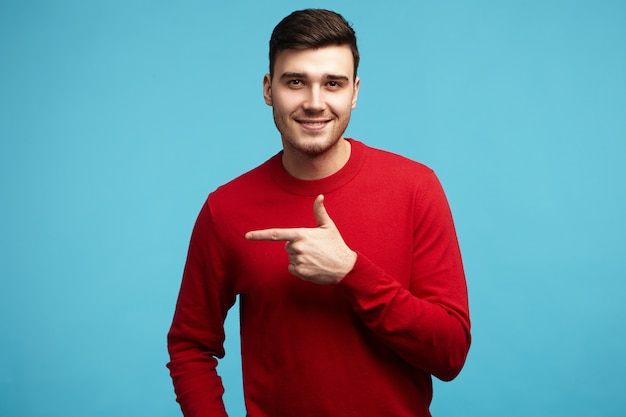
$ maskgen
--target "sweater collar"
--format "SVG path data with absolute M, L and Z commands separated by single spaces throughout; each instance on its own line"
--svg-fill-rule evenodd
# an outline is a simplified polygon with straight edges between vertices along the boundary
M 336 190 L 342 187 L 352 180 L 360 170 L 365 160 L 365 148 L 364 144 L 353 139 L 347 139 L 351 145 L 351 153 L 349 158 L 345 165 L 337 172 L 327 177 L 316 180 L 302 180 L 294 177 L 287 173 L 282 164 L 282 151 L 269 160 L 270 173 L 273 180 L 279 187 L 288 192 L 293 194 L 305 196 L 315 196 L 321 194 L 326 194 Z

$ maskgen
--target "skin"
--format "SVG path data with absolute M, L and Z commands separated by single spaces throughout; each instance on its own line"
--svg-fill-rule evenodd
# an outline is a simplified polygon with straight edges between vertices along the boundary
M 356 106 L 360 80 L 353 77 L 354 63 L 349 46 L 328 46 L 319 49 L 286 50 L 279 53 L 275 62 L 273 75 L 266 74 L 263 81 L 263 91 L 265 102 L 272 107 L 275 124 L 280 133 L 283 146 L 283 165 L 288 173 L 297 178 L 310 180 L 323 178 L 333 174 L 343 167 L 350 157 L 350 145 L 343 135 L 350 119 L 351 112 Z M 294 275 L 304 280 L 319 284 L 334 284 L 344 278 L 353 268 L 357 258 L 356 252 L 349 248 L 325 208 L 323 195 L 318 195 L 313 204 L 313 214 L 317 224 L 317 228 L 278 228 L 250 231 L 245 236 L 247 240 L 270 241 L 284 241 L 289 263 L 288 270 Z

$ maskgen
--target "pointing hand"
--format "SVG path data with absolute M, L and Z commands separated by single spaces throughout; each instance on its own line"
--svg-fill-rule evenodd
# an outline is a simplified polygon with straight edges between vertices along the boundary
M 316 228 L 275 228 L 246 232 L 245 239 L 252 240 L 286 241 L 285 247 L 289 261 L 289 271 L 294 275 L 304 280 L 320 284 L 332 284 L 341 280 L 345 275 L 351 271 L 356 261 L 357 254 L 347 246 L 335 224 L 326 211 L 324 204 L 324 196 L 320 195 L 314 200 L 313 211 L 317 224 Z

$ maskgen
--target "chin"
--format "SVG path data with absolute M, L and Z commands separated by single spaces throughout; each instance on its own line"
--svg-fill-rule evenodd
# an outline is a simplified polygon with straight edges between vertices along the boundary
M 315 157 L 321 155 L 325 153 L 336 145 L 340 138 L 335 139 L 328 139 L 308 141 L 304 140 L 288 141 L 289 146 L 293 149 L 300 153 L 311 157 Z

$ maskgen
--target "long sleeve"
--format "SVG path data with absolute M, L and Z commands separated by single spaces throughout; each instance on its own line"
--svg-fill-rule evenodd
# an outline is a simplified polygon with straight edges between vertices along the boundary
M 353 308 L 364 323 L 388 346 L 407 362 L 422 370 L 443 380 L 451 380 L 459 373 L 464 363 L 470 344 L 470 325 L 466 284 L 459 248 L 451 214 L 446 198 L 439 182 L 433 173 L 415 205 L 415 220 L 413 226 L 413 253 L 409 288 L 404 288 L 399 281 L 371 262 L 364 254 L 360 253 L 354 268 L 338 285 L 343 288 Z
M 178 401 L 185 417 L 227 416 L 222 399 L 224 390 L 221 380 L 216 371 L 217 359 L 224 357 L 224 321 L 227 311 L 234 303 L 235 298 L 231 286 L 226 279 L 224 259 L 219 242 L 216 238 L 208 203 L 203 206 L 193 230 L 179 295 L 173 320 L 168 336 L 168 348 L 171 361 L 168 363 Z

